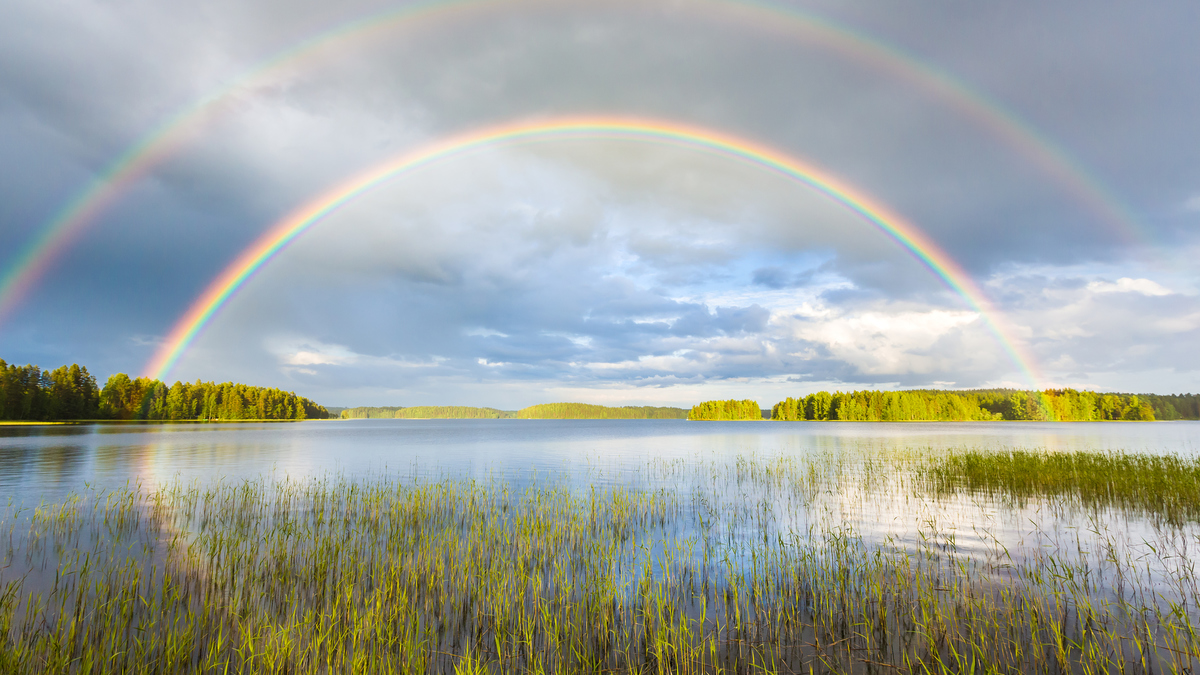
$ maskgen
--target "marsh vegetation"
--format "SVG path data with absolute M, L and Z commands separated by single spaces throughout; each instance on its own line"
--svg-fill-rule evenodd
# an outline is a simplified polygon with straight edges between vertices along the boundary
M 1128 454 L 1046 456 L 1019 452 L 874 451 L 655 461 L 635 471 L 551 479 L 509 475 L 476 480 L 386 475 L 357 479 L 263 480 L 82 493 L 55 505 L 9 511 L 0 574 L 0 671 L 51 672 L 434 673 L 1193 672 L 1200 662 L 1200 589 L 1192 557 L 1200 539 L 1196 461 Z

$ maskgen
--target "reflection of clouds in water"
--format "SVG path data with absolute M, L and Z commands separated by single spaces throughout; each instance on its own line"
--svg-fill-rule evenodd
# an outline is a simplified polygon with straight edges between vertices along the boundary
M 608 474 L 637 474 L 650 459 L 717 459 L 745 455 L 803 455 L 810 453 L 1006 448 L 1057 451 L 1099 450 L 1196 455 L 1200 449 L 1200 425 L 1193 422 L 1121 423 L 866 423 L 696 422 L 640 420 L 570 421 L 498 420 L 446 421 L 372 420 L 266 424 L 87 425 L 75 427 L 0 427 L 0 487 L 23 503 L 51 500 L 88 484 L 115 489 L 140 476 L 147 487 L 172 479 L 209 481 L 219 477 L 242 479 L 271 474 L 296 478 L 332 473 L 353 477 L 372 474 L 487 477 L 492 474 L 558 476 L 581 481 L 593 468 Z
M 912 551 L 932 544 L 949 553 L 964 555 L 998 568 L 1029 563 L 1049 555 L 1060 561 L 1088 563 L 1097 569 L 1114 553 L 1127 560 L 1139 560 L 1159 591 L 1188 561 L 1186 541 L 1200 537 L 1200 524 L 1192 523 L 1176 528 L 1159 524 L 1155 517 L 1111 507 L 1092 508 L 1074 503 L 1070 497 L 1039 497 L 1016 501 L 1002 495 L 960 494 L 933 496 L 906 476 L 898 475 L 876 489 L 864 490 L 851 483 L 846 489 L 817 502 L 815 512 L 824 514 L 822 529 L 837 525 L 849 527 L 870 543 L 895 545 Z
M 371 420 L 274 424 L 96 425 L 70 428 L 45 427 L 0 434 L 0 487 L 26 505 L 58 499 L 85 486 L 114 489 L 139 480 L 145 490 L 173 481 L 243 480 L 263 477 L 298 479 L 333 474 L 354 478 L 381 475 L 438 479 L 445 476 L 484 480 L 499 476 L 519 485 L 532 480 L 615 485 L 645 482 L 650 461 L 684 460 L 720 464 L 738 457 L 877 456 L 914 451 L 927 456 L 952 449 L 1107 450 L 1196 456 L 1200 429 L 1196 423 L 830 423 L 630 421 L 554 421 L 508 420 L 446 421 Z M 989 543 L 973 529 L 986 529 L 1007 545 L 1033 541 L 1037 534 L 1028 524 L 1039 517 L 1036 503 L 1015 510 L 958 496 L 941 500 L 914 494 L 910 486 L 899 485 L 893 493 L 847 491 L 821 502 L 822 513 L 797 512 L 777 504 L 781 525 L 801 531 L 817 521 L 840 522 L 879 542 L 890 535 L 905 543 L 918 540 L 921 521 L 934 521 L 973 551 Z M 1132 542 L 1146 526 L 1135 522 L 1123 526 Z M 1070 516 L 1071 526 L 1086 527 L 1086 518 Z
M 941 570 L 964 564 L 981 583 L 1017 584 L 1023 569 L 1042 570 L 1065 565 L 1074 570 L 1095 570 L 1099 577 L 1084 593 L 1109 600 L 1116 592 L 1110 570 L 1137 569 L 1142 588 L 1170 597 L 1187 573 L 1187 542 L 1200 538 L 1200 525 L 1160 526 L 1150 517 L 1109 507 L 1089 508 L 1064 497 L 1034 497 L 1018 503 L 1006 497 L 962 493 L 936 494 L 918 470 L 962 450 L 1041 448 L 1051 451 L 1143 449 L 1193 455 L 1200 425 L 1183 423 L 1118 424 L 982 423 L 691 423 L 682 421 L 368 420 L 293 424 L 117 425 L 94 428 L 64 453 L 61 435 L 23 435 L 0 447 L 23 461 L 0 463 L 0 480 L 21 485 L 26 503 L 55 500 L 86 483 L 103 491 L 138 485 L 146 492 L 162 485 L 234 486 L 250 478 L 269 494 L 282 482 L 329 477 L 353 481 L 426 482 L 445 478 L 480 481 L 485 490 L 507 484 L 518 495 L 527 487 L 565 487 L 584 497 L 591 485 L 659 494 L 678 511 L 647 526 L 642 563 L 677 545 L 690 562 L 730 560 L 735 574 L 754 564 L 755 546 L 774 546 L 801 555 L 847 547 Z M 176 514 L 157 535 L 193 544 L 199 530 L 195 514 Z
M 750 454 L 690 461 L 664 460 L 649 470 L 646 488 L 670 487 L 685 501 L 690 497 L 694 516 L 708 522 L 718 541 L 743 542 L 784 540 L 803 550 L 818 550 L 834 539 L 852 547 L 879 548 L 930 562 L 934 567 L 967 565 L 973 574 L 1005 585 L 1019 582 L 1027 570 L 1071 569 L 1063 584 L 1078 583 L 1085 594 L 1111 601 L 1119 592 L 1112 577 L 1120 570 L 1137 570 L 1146 589 L 1162 594 L 1150 600 L 1168 611 L 1164 599 L 1178 593 L 1180 581 L 1192 578 L 1188 544 L 1200 538 L 1200 522 L 1171 527 L 1160 515 L 1112 506 L 1088 507 L 1073 496 L 1037 496 L 1017 501 L 1004 494 L 964 493 L 934 494 L 935 486 L 921 478 L 920 468 L 944 454 L 938 450 L 911 448 L 891 450 L 849 445 L 799 456 L 786 453 Z M 748 565 L 747 552 L 737 544 L 723 553 Z M 685 539 L 695 533 L 681 530 L 675 537 Z

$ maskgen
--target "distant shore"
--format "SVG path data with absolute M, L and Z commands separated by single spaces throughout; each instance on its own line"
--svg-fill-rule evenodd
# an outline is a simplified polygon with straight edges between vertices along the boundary
M 214 419 L 192 420 L 132 420 L 90 419 L 43 421 L 11 420 L 0 420 L 0 426 L 37 426 L 98 424 L 111 425 L 175 425 L 221 423 L 289 423 L 309 421 L 330 421 L 325 419 L 318 419 L 312 420 L 274 419 Z
M 613 407 L 590 404 L 567 402 L 534 405 L 514 411 L 483 407 L 461 406 L 361 407 L 338 409 L 341 419 L 683 419 L 687 417 L 687 410 L 681 408 L 642 406 L 631 406 Z

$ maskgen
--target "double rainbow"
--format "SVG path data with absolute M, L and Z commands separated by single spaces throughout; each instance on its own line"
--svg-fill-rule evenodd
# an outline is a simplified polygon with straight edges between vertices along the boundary
M 569 139 L 607 139 L 675 146 L 724 157 L 779 174 L 831 199 L 855 213 L 897 243 L 965 300 L 983 319 L 1011 359 L 1035 387 L 1040 383 L 1030 359 L 1010 336 L 999 316 L 966 272 L 922 232 L 883 205 L 842 182 L 825 171 L 783 153 L 726 134 L 670 122 L 635 119 L 596 117 L 563 119 L 498 126 L 456 136 L 395 157 L 341 183 L 287 215 L 247 248 L 211 282 L 176 324 L 143 371 L 149 377 L 162 380 L 224 304 L 265 265 L 294 240 L 342 206 L 386 181 L 429 165 L 498 146 Z
M 394 28 L 417 25 L 422 21 L 511 9 L 515 5 L 554 6 L 553 0 L 429 0 L 404 5 L 348 21 L 313 35 L 271 55 L 167 119 L 105 167 L 90 184 L 60 209 L 14 256 L 0 275 L 0 323 L 27 295 L 60 252 L 66 249 L 108 205 L 179 147 L 203 122 L 220 112 L 223 105 L 277 73 L 332 48 L 355 44 Z M 1111 193 L 1055 143 L 1041 135 L 1005 107 L 943 71 L 877 39 L 820 16 L 758 0 L 692 0 L 687 10 L 721 10 L 720 19 L 732 19 L 814 44 L 875 71 L 885 73 L 947 104 L 1032 161 L 1095 215 L 1128 239 L 1147 239 L 1133 214 Z

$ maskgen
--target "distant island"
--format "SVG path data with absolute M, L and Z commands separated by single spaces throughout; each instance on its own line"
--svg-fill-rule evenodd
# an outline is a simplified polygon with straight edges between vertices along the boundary
M 639 406 L 610 407 L 580 403 L 552 403 L 531 406 L 518 411 L 517 417 L 524 419 L 686 419 L 688 411 L 683 408 Z
M 341 418 L 346 419 L 592 419 L 686 419 L 688 413 L 687 409 L 668 407 L 634 406 L 612 407 L 580 403 L 551 403 L 531 406 L 515 411 L 507 411 L 483 407 L 451 406 L 375 407 L 358 407 L 341 409 Z
M 768 411 L 762 411 L 754 400 L 714 400 L 696 404 L 687 415 L 689 420 L 859 421 L 1139 421 L 1200 419 L 1200 394 L 1173 395 L 1102 393 L 1069 389 L 1034 391 L 1003 389 L 953 391 L 931 390 L 819 392 L 778 402 Z
M 341 419 L 502 419 L 516 417 L 516 412 L 483 407 L 455 406 L 425 406 L 403 407 L 354 407 L 341 409 L 340 414 Z

